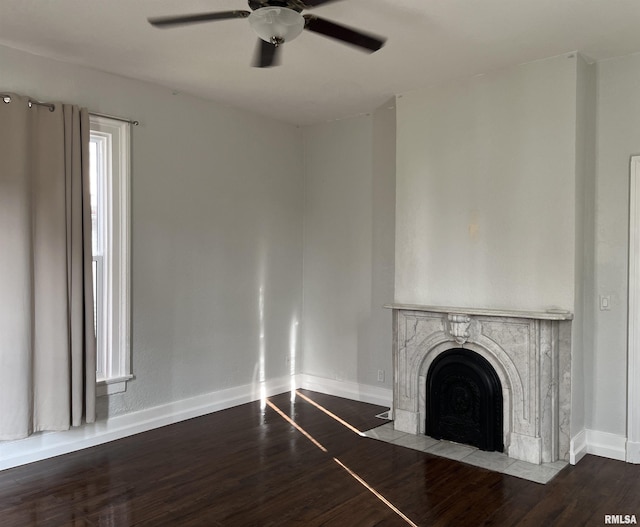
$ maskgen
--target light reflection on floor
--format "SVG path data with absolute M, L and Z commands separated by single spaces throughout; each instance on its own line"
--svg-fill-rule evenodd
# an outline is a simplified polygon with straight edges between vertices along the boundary
M 297 390 L 296 391 L 296 395 L 314 406 L 353 432 L 361 436 L 364 436 L 364 433 L 353 426 L 339 417 L 311 399 Z
M 292 419 L 288 416 L 273 403 L 267 399 L 266 404 L 271 408 L 279 414 L 279 415 L 300 432 L 308 439 L 317 447 L 324 452 L 328 454 L 328 450 L 312 436 L 307 432 Z
M 372 487 L 363 479 L 345 465 L 337 458 L 333 457 L 333 460 L 347 473 L 390 509 L 404 520 L 408 524 L 414 527 L 419 527 L 381 494 Z M 266 404 L 285 420 L 301 433 L 323 452 L 328 453 L 328 450 L 311 435 L 286 414 L 276 405 L 268 399 L 266 399 Z M 345 421 L 300 392 L 296 391 L 296 395 L 325 413 L 350 430 L 361 436 L 364 434 Z

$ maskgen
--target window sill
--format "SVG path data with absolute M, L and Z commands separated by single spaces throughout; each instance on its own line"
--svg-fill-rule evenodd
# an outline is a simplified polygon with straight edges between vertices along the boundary
M 98 381 L 96 385 L 96 396 L 98 397 L 110 395 L 125 392 L 126 388 L 127 382 L 135 377 L 132 375 L 126 375 L 121 377 L 111 378 Z

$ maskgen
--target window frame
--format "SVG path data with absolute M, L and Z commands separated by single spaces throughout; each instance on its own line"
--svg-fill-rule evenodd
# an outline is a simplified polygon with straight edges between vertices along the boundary
M 101 175 L 98 180 L 98 206 L 102 208 L 103 214 L 98 216 L 99 242 L 99 253 L 94 259 L 98 272 L 96 276 L 96 294 L 97 380 L 96 395 L 103 396 L 126 391 L 126 382 L 133 378 L 131 371 L 130 320 L 130 123 L 99 116 L 90 116 L 90 142 L 96 144 L 97 159 L 95 165 Z

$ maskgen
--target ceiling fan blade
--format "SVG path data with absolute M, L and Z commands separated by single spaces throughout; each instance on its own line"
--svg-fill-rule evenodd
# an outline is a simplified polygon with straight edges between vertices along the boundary
M 251 12 L 242 10 L 235 10 L 233 11 L 227 11 L 207 13 L 187 15 L 148 18 L 148 22 L 155 27 L 163 28 L 175 26 L 195 23 L 238 18 L 247 18 Z
M 280 56 L 279 49 L 280 47 L 259 38 L 253 63 L 254 67 L 262 68 L 276 66 L 278 65 Z
M 339 0 L 302 0 L 301 2 L 305 7 L 306 8 L 311 8 L 319 6 L 328 3 L 337 1 Z
M 305 21 L 305 29 L 315 32 L 320 34 L 364 49 L 373 52 L 379 50 L 384 44 L 386 39 L 359 31 L 312 15 L 304 15 Z

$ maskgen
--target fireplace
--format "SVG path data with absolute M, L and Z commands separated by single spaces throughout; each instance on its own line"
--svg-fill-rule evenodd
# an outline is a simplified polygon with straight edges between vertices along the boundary
M 567 312 L 530 312 L 420 306 L 394 304 L 388 307 L 393 309 L 393 324 L 394 398 L 392 410 L 395 428 L 400 431 L 473 444 L 482 449 L 502 450 L 510 457 L 538 464 L 569 459 L 570 417 L 570 402 L 571 314 Z M 463 431 L 465 424 L 480 429 Z M 477 395 L 477 408 L 469 400 Z M 434 413 L 438 421 L 434 428 L 432 424 Z
M 426 384 L 426 415 L 425 428 L 426 434 L 436 439 L 445 439 L 474 446 L 485 451 L 503 451 L 503 415 L 502 390 L 499 378 L 487 360 L 475 352 L 461 348 L 454 348 L 443 353 L 434 360 L 427 375 Z

